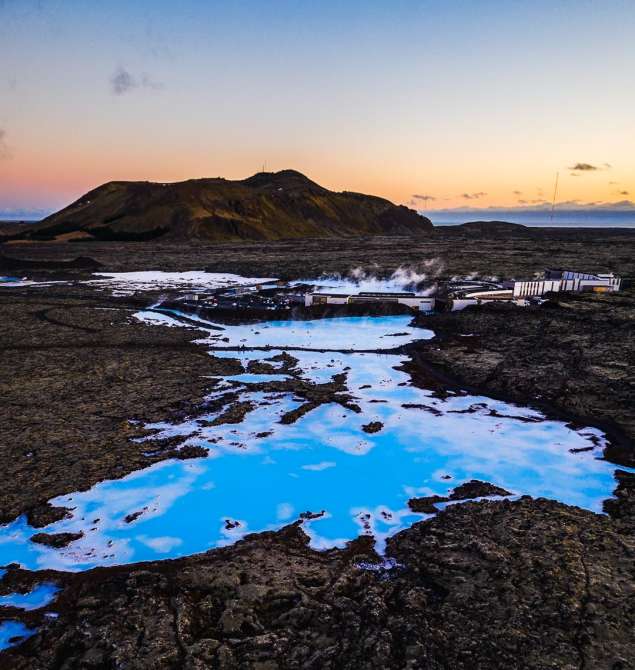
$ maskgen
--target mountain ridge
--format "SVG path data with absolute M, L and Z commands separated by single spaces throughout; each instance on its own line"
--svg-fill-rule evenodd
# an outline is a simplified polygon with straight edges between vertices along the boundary
M 221 177 L 194 179 L 170 183 L 139 181 L 110 181 L 91 190 L 74 202 L 19 234 L 20 239 L 43 240 L 88 239 L 122 241 L 131 240 L 140 241 L 160 238 L 209 241 L 270 240 L 313 237 L 352 237 L 368 235 L 423 235 L 432 231 L 432 222 L 415 211 L 382 198 L 348 191 L 336 192 L 327 189 L 293 169 L 273 173 L 262 172 L 242 180 L 228 180 Z

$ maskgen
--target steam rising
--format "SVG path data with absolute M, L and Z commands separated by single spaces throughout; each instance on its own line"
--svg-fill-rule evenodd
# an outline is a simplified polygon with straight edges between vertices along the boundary
M 437 258 L 432 258 L 421 262 L 415 266 L 400 266 L 388 277 L 381 277 L 378 273 L 359 267 L 349 270 L 346 275 L 336 274 L 321 277 L 317 279 L 302 280 L 300 283 L 310 284 L 325 292 L 338 293 L 381 292 L 394 292 L 415 291 L 421 295 L 433 295 L 437 289 L 436 278 L 440 276 L 445 268 L 443 262 Z
M 428 296 L 435 295 L 439 289 L 438 281 L 442 278 L 451 283 L 476 280 L 494 282 L 499 282 L 499 277 L 482 275 L 478 272 L 471 272 L 466 275 L 444 276 L 445 266 L 441 258 L 431 258 L 414 265 L 401 265 L 388 276 L 383 276 L 378 266 L 373 270 L 361 267 L 353 268 L 343 275 L 338 273 L 330 275 L 324 275 L 317 279 L 305 279 L 294 283 L 312 285 L 318 292 L 344 294 L 354 294 L 362 292 L 415 292 L 419 295 Z

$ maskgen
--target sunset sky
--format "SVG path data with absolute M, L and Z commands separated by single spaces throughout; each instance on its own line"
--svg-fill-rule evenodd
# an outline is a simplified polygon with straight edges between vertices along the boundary
M 0 0 L 0 217 L 19 210 L 55 210 L 102 182 L 115 179 L 169 181 L 208 176 L 242 178 L 261 170 L 297 169 L 328 188 L 372 193 L 420 208 L 524 206 L 551 199 L 556 171 L 560 173 L 559 200 L 608 203 L 635 200 L 635 6 L 634 0 L 516 1 L 357 1 L 195 2 L 110 0 L 101 3 L 75 0 Z

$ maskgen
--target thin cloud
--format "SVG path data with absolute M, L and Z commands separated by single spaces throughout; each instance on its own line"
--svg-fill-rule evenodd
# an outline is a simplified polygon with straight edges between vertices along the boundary
M 157 90 L 164 88 L 162 83 L 154 81 L 149 75 L 143 74 L 138 77 L 134 75 L 122 66 L 119 66 L 113 74 L 110 79 L 111 90 L 114 95 L 123 95 L 135 89 L 142 88 Z
M 164 83 L 160 82 L 154 80 L 146 74 L 141 75 L 141 86 L 144 88 L 149 88 L 155 90 L 162 90 L 164 87 Z
M 121 67 L 119 67 L 111 77 L 110 80 L 112 91 L 115 95 L 122 95 L 137 87 L 138 85 L 135 79 L 128 71 Z
M 414 199 L 425 201 L 435 201 L 437 198 L 433 196 L 429 195 L 421 194 L 415 194 L 411 197 Z
M 620 190 L 622 191 L 617 191 L 617 194 L 623 196 L 628 196 L 630 195 L 629 191 L 625 190 Z
M 551 202 L 543 201 L 529 201 L 513 206 L 490 205 L 486 207 L 466 206 L 433 210 L 439 213 L 481 214 L 488 213 L 496 217 L 507 214 L 511 215 L 515 212 L 549 212 L 551 208 Z M 602 212 L 626 212 L 631 213 L 635 212 L 635 204 L 633 200 L 625 199 L 613 202 L 603 201 L 584 202 L 576 199 L 557 203 L 557 211 L 561 214 L 565 212 L 597 211 Z
M 512 193 L 517 196 L 521 196 L 523 194 L 522 191 L 518 190 L 513 190 Z
M 461 197 L 468 200 L 478 199 L 487 195 L 487 193 L 483 192 L 477 192 L 475 193 L 464 193 L 459 197 Z
M 613 167 L 608 163 L 603 163 L 602 166 L 599 166 L 584 162 L 578 162 L 568 168 L 570 170 L 573 172 L 590 172 L 602 170 L 609 170 Z
M 0 128 L 0 159 L 6 159 L 10 158 L 11 154 L 9 147 L 6 141 L 7 132 L 4 128 Z
M 528 200 L 524 199 L 520 199 L 519 198 L 518 203 L 522 205 L 548 205 L 549 203 L 540 197 L 539 199 L 532 199 Z
M 579 162 L 569 167 L 570 170 L 575 171 L 596 171 L 600 168 L 591 164 L 582 162 Z

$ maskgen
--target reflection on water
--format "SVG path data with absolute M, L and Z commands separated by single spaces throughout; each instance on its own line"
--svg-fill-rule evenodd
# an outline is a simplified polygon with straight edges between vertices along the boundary
M 51 503 L 73 508 L 73 517 L 50 525 L 45 532 L 83 531 L 84 537 L 59 551 L 27 541 L 34 532 L 22 517 L 0 531 L 0 564 L 14 560 L 32 568 L 86 569 L 94 566 L 181 556 L 228 544 L 247 533 L 282 527 L 306 512 L 320 515 L 304 522 L 313 546 L 320 548 L 338 546 L 362 533 L 373 533 L 382 548 L 385 538 L 424 516 L 411 513 L 406 503 L 412 496 L 440 494 L 471 478 L 489 481 L 518 495 L 544 496 L 599 512 L 614 486 L 612 465 L 600 459 L 604 436 L 595 429 L 576 431 L 557 421 L 545 420 L 538 412 L 483 397 L 452 395 L 444 400 L 411 385 L 409 375 L 397 369 L 406 359 L 404 355 L 293 351 L 304 379 L 323 384 L 336 374 L 346 373 L 348 390 L 361 410 L 358 414 L 337 404 L 323 404 L 289 425 L 279 423 L 280 416 L 299 406 L 302 400 L 287 392 L 255 390 L 250 383 L 271 380 L 272 375 L 232 375 L 242 401 L 251 401 L 255 407 L 240 424 L 209 425 L 216 413 L 175 424 L 153 424 L 161 436 L 188 435 L 187 442 L 209 448 L 209 458 L 160 463 L 119 480 L 103 482 L 84 492 L 56 498 Z M 277 322 L 224 329 L 232 343 L 265 341 L 314 343 L 346 340 L 349 344 L 371 340 L 392 347 L 390 334 L 408 332 L 410 340 L 422 332 L 407 327 L 407 316 L 372 319 L 372 335 L 366 334 L 366 320 L 335 319 L 319 322 Z M 218 351 L 215 355 L 239 358 L 245 366 L 251 360 L 266 360 L 282 352 Z M 369 422 L 381 422 L 381 430 L 370 434 L 363 429 Z M 356 332 L 362 322 L 365 332 Z

